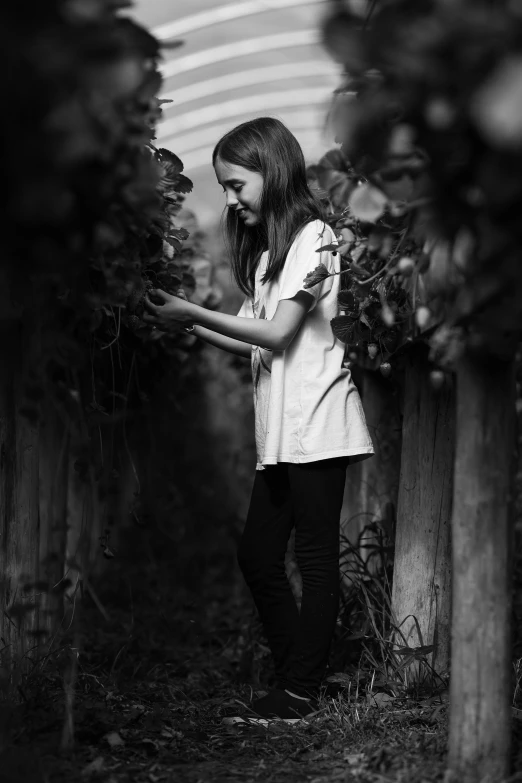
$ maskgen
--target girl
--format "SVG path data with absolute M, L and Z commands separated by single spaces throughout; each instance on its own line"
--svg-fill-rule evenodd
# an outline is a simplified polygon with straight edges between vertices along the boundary
M 339 256 L 317 249 L 336 241 L 332 230 L 324 223 L 323 208 L 308 188 L 304 158 L 297 140 L 279 120 L 261 117 L 242 124 L 227 133 L 216 145 L 212 158 L 216 176 L 226 195 L 226 235 L 229 243 L 234 277 L 246 298 L 237 316 L 211 311 L 161 291 L 156 292 L 164 302 L 160 307 L 147 300 L 146 320 L 165 330 L 183 324 L 204 340 L 227 351 L 251 358 L 254 390 L 257 467 L 246 524 L 238 552 L 238 561 L 254 598 L 273 656 L 278 686 L 262 698 L 252 701 L 252 718 L 233 717 L 232 721 L 263 721 L 274 718 L 293 722 L 315 711 L 315 701 L 325 670 L 338 610 L 339 584 L 339 524 L 347 464 L 374 453 L 360 399 L 348 368 L 342 366 L 345 346 L 334 336 L 329 322 L 337 313 Z M 285 573 L 284 563 L 288 540 L 295 525 L 295 552 L 303 583 L 302 605 L 299 613 Z M 315 277 L 304 278 L 322 262 L 331 275 L 312 284 Z

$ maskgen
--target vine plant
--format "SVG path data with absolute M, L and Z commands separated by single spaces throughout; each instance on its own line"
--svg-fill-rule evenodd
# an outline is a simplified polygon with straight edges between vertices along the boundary
M 328 153 L 310 173 L 331 203 L 331 222 L 338 234 L 343 284 L 339 299 L 341 314 L 331 323 L 336 334 L 346 342 L 353 360 L 372 359 L 386 376 L 390 371 L 389 357 L 404 341 L 421 338 L 430 342 L 432 359 L 444 370 L 451 370 L 466 347 L 499 356 L 512 355 L 520 331 L 522 271 L 519 259 L 521 231 L 518 215 L 522 198 L 522 128 L 520 102 L 522 67 L 522 14 L 518 3 L 411 1 L 359 3 L 354 0 L 338 1 L 323 26 L 324 43 L 334 58 L 344 66 L 346 77 L 334 100 L 330 119 L 341 147 Z M 432 375 L 435 383 L 444 381 L 439 369 Z
M 333 333 L 347 345 L 347 359 L 369 368 L 379 367 L 382 374 L 387 377 L 391 372 L 390 357 L 398 348 L 411 328 L 417 298 L 415 281 L 412 277 L 415 267 L 412 257 L 416 250 L 416 242 L 409 232 L 410 216 L 396 207 L 385 214 L 386 198 L 383 192 L 365 182 L 340 150 L 331 150 L 320 161 L 318 165 L 308 170 L 313 185 L 327 201 L 330 213 L 329 220 L 337 235 L 337 242 L 323 247 L 339 254 L 341 261 L 341 288 L 338 298 L 340 314 L 332 320 Z M 306 279 L 306 288 L 331 274 L 320 264 Z
M 151 330 L 140 319 L 144 291 L 159 286 L 175 294 L 182 287 L 189 296 L 196 286 L 189 267 L 193 251 L 182 244 L 189 234 L 175 222 L 185 195 L 192 186 L 177 155 L 154 145 L 156 123 L 161 116 L 159 43 L 152 35 L 121 12 L 131 4 L 123 0 L 52 0 L 44 4 L 6 4 L 0 12 L 1 54 L 5 73 L 16 74 L 16 79 L 5 79 L 0 88 L 4 105 L 10 107 L 10 120 L 4 124 L 1 160 L 6 206 L 0 211 L 3 323 L 22 323 L 26 338 L 22 349 L 25 372 L 25 400 L 21 412 L 35 423 L 51 407 L 71 434 L 79 478 L 97 481 L 105 494 L 119 479 L 118 452 L 129 449 L 124 425 L 130 409 L 139 407 L 166 361 L 179 367 L 193 347 L 188 334 L 165 334 Z M 5 338 L 1 344 L 4 366 L 16 364 L 18 348 Z

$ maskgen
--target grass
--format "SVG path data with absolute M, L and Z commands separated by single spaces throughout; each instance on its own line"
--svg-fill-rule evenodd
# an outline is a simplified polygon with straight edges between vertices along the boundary
M 332 651 L 328 688 L 320 699 L 318 712 L 310 720 L 291 726 L 274 723 L 267 727 L 231 726 L 221 724 L 223 713 L 273 684 L 270 656 L 248 594 L 230 560 L 217 558 L 198 566 L 198 553 L 183 553 L 197 576 L 189 587 L 176 583 L 176 563 L 157 560 L 156 567 L 112 563 L 96 602 L 87 595 L 80 629 L 81 637 L 73 711 L 75 743 L 67 752 L 58 752 L 64 724 L 64 671 L 67 667 L 68 647 L 74 640 L 64 640 L 64 646 L 25 687 L 25 704 L 0 713 L 0 735 L 3 727 L 4 751 L 0 756 L 0 783 L 63 783 L 71 781 L 114 783 L 223 783 L 236 780 L 245 783 L 331 783 L 451 783 L 445 772 L 447 729 L 447 694 L 440 687 L 410 687 L 402 657 L 394 658 L 387 643 L 386 592 L 378 588 L 379 568 L 357 566 L 364 590 L 353 579 L 344 592 L 343 608 Z M 515 743 L 514 769 L 522 769 L 517 754 L 522 743 Z M 519 692 L 522 667 L 516 667 Z
M 229 727 L 220 722 L 225 709 L 250 700 L 253 691 L 268 688 L 272 680 L 270 657 L 245 588 L 229 568 L 216 563 L 196 590 L 174 587 L 167 574 L 113 572 L 98 599 L 103 602 L 104 614 L 88 596 L 81 626 L 82 635 L 73 714 L 76 744 L 67 753 L 58 753 L 65 718 L 63 673 L 68 656 L 66 644 L 25 689 L 26 703 L 12 710 L 4 734 L 1 782 L 99 780 L 107 783 L 171 781 L 191 782 L 216 781 L 316 781 L 427 781 L 442 780 L 446 704 L 420 704 L 404 696 L 380 702 L 371 679 L 339 673 L 340 681 L 330 683 L 331 695 L 323 695 L 314 719 L 292 726 L 274 724 L 267 727 Z M 33 776 L 23 766 L 29 758 Z M 342 644 L 340 633 L 335 644 Z
M 393 545 L 386 532 L 392 526 L 372 522 L 364 526 L 355 541 L 351 542 L 344 534 L 341 538 L 341 558 L 342 594 L 341 617 L 343 627 L 349 629 L 342 639 L 346 647 L 358 641 L 359 651 L 358 672 L 363 672 L 366 677 L 371 672 L 372 687 L 384 690 L 394 696 L 408 696 L 418 699 L 432 697 L 447 690 L 449 682 L 448 673 L 435 671 L 429 660 L 433 647 L 423 643 L 421 630 L 415 617 L 408 618 L 399 624 L 392 614 L 392 598 Z M 410 647 L 402 629 L 407 619 L 416 626 L 416 637 L 421 641 L 417 647 Z

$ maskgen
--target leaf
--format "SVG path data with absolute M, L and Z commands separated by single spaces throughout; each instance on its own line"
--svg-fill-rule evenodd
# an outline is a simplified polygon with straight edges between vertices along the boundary
M 352 683 L 353 678 L 347 674 L 343 672 L 339 672 L 329 676 L 326 678 L 328 682 L 340 684 L 348 686 Z
M 341 9 L 328 16 L 323 24 L 323 42 L 328 52 L 336 62 L 344 64 L 348 73 L 359 74 L 364 71 L 366 64 L 366 52 L 363 38 L 360 34 L 360 19 L 351 15 L 346 8 L 339 4 Z
M 81 773 L 83 777 L 88 777 L 96 773 L 100 773 L 103 769 L 104 765 L 104 758 L 101 756 L 97 756 L 94 760 L 84 767 Z
M 351 767 L 355 767 L 357 770 L 357 772 L 363 772 L 366 762 L 366 757 L 364 753 L 350 753 L 345 750 L 344 761 Z M 349 776 L 352 777 L 352 775 Z
M 421 657 L 432 653 L 434 649 L 434 645 L 422 645 L 424 646 L 412 647 L 401 647 L 394 651 L 397 655 L 411 655 L 415 657 Z
M 171 236 L 172 236 L 180 240 L 186 240 L 190 236 L 190 232 L 186 229 L 182 227 L 178 228 L 176 228 L 171 230 Z
M 333 333 L 339 339 L 346 343 L 352 343 L 355 327 L 355 322 L 352 317 L 345 315 L 333 317 L 330 322 Z
M 367 248 L 365 244 L 361 244 L 354 248 L 351 254 L 352 261 L 358 263 L 366 252 Z
M 336 243 L 332 243 L 321 247 L 315 251 L 318 253 L 321 252 L 327 252 L 325 251 L 332 252 L 337 252 L 340 246 Z
M 353 243 L 345 243 L 339 245 L 336 250 L 339 254 L 341 256 L 350 258 L 349 252 L 351 247 Z
M 381 249 L 383 242 L 385 238 L 388 234 L 387 230 L 380 226 L 375 226 L 371 231 L 368 237 L 367 243 L 368 251 L 373 253 L 377 253 Z
M 337 148 L 335 148 L 326 152 L 319 160 L 318 166 L 324 169 L 332 169 L 343 172 L 349 173 L 350 164 L 344 156 L 341 150 Z
M 361 323 L 362 323 L 370 329 L 372 328 L 372 327 L 365 313 L 363 311 L 360 315 L 360 319 Z
M 320 263 L 317 267 L 306 275 L 303 282 L 303 288 L 308 289 L 316 285 L 321 282 L 325 279 L 330 276 L 330 272 L 324 264 Z
M 382 191 L 369 184 L 365 183 L 358 186 L 351 194 L 349 200 L 349 207 L 356 218 L 361 221 L 374 223 L 382 216 L 388 203 L 388 199 Z
M 326 170 L 319 169 L 319 175 L 318 179 L 321 188 L 331 193 L 337 186 L 345 184 L 348 180 L 347 175 L 338 171 L 330 169 Z
M 356 237 L 354 233 L 351 229 L 347 227 L 343 227 L 340 232 L 343 243 L 351 245 L 356 241 Z
M 182 40 L 166 40 L 161 42 L 161 49 L 168 49 L 173 50 L 179 48 L 184 45 L 185 42 Z M 172 102 L 170 101 L 164 101 L 167 102 Z
M 331 204 L 336 209 L 344 209 L 346 206 L 350 195 L 354 188 L 353 181 L 347 177 L 344 182 L 339 183 L 329 191 Z
M 370 277 L 371 276 L 369 271 L 357 264 L 357 263 L 353 262 L 351 266 L 351 270 L 353 273 L 358 275 L 364 279 L 366 279 Z
M 111 748 L 122 746 L 125 744 L 124 741 L 116 730 L 105 735 L 105 739 Z
M 190 193 L 192 191 L 193 185 L 192 181 L 189 178 L 182 174 L 180 174 L 176 179 L 174 186 L 175 192 L 182 194 Z
M 164 148 L 160 148 L 157 153 L 160 159 L 164 160 L 170 163 L 173 168 L 172 173 L 179 176 L 184 169 L 184 165 L 180 158 L 172 152 Z
M 179 250 L 180 248 L 180 244 L 181 240 L 177 237 L 173 236 L 165 236 L 164 238 L 164 242 L 170 245 L 175 250 Z
M 347 310 L 355 308 L 356 305 L 354 296 L 351 290 L 341 290 L 338 295 L 338 303 L 340 308 Z
M 396 698 L 388 693 L 382 692 L 375 693 L 367 694 L 367 701 L 372 705 L 381 706 L 394 700 Z

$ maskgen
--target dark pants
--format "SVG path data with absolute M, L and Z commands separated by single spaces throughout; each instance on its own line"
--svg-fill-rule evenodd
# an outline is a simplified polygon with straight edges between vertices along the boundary
M 339 526 L 348 457 L 342 457 L 303 464 L 279 463 L 256 473 L 245 529 L 238 549 L 238 560 L 246 581 L 250 588 L 273 655 L 278 687 L 289 689 L 299 695 L 316 695 L 326 669 L 329 651 L 337 617 L 339 597 Z M 302 605 L 299 614 L 285 571 L 285 556 L 288 540 L 294 525 L 296 530 L 295 539 L 295 552 L 303 583 Z

